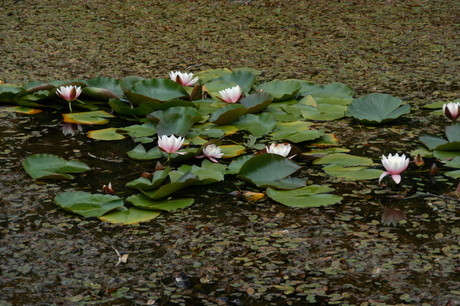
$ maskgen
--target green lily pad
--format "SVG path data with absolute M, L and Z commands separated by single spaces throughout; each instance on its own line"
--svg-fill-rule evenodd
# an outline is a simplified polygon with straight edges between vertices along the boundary
M 212 114 L 209 120 L 212 123 L 220 125 L 226 125 L 231 123 L 235 121 L 239 118 L 246 113 L 247 109 L 242 105 L 238 104 L 230 104 L 220 108 L 213 113 Z
M 30 115 L 36 114 L 42 112 L 42 110 L 23 106 L 13 106 L 9 107 L 4 107 L 0 108 L 0 111 L 22 113 Z
M 131 86 L 131 91 L 124 92 L 124 95 L 135 105 L 139 105 L 144 102 L 150 101 L 151 102 L 166 101 L 188 96 L 188 95 L 184 88 L 179 84 L 171 80 L 167 79 L 146 79 L 135 83 Z
M 379 178 L 379 177 L 383 172 L 382 170 L 374 169 L 370 169 L 366 167 L 352 166 L 343 165 L 337 164 L 334 164 L 323 167 L 323 170 L 329 175 L 333 177 L 343 178 L 354 181 L 355 180 L 367 180 Z
M 441 160 L 447 160 L 460 156 L 460 150 L 454 151 L 445 151 L 436 150 L 432 151 L 434 157 L 435 157 Z
M 162 158 L 163 156 L 159 148 L 155 147 L 146 152 L 146 150 L 142 144 L 138 144 L 133 150 L 127 152 L 127 155 L 131 158 L 137 160 L 150 160 Z
M 171 178 L 172 182 L 164 185 L 155 190 L 149 191 L 143 191 L 141 190 L 143 194 L 154 200 L 160 199 L 170 195 L 175 192 L 185 188 L 199 181 L 198 177 L 194 173 L 189 172 L 182 175 L 175 181 Z M 171 177 L 172 172 L 169 176 Z
M 161 119 L 167 115 L 175 113 L 180 114 L 184 116 L 188 115 L 192 117 L 194 123 L 198 122 L 198 121 L 202 120 L 202 116 L 196 108 L 192 107 L 175 106 L 164 110 L 160 110 L 150 113 L 146 118 L 155 122 L 159 122 Z
M 244 93 L 248 93 L 252 88 L 255 82 L 255 75 L 252 73 L 248 71 L 233 71 L 235 72 L 224 74 L 218 79 L 224 81 L 228 82 L 232 82 L 240 86 L 242 90 Z
M 307 96 L 312 96 L 317 102 L 322 104 L 339 105 L 348 105 L 353 99 L 353 89 L 349 86 L 339 82 L 329 84 L 321 85 L 314 84 L 306 81 L 299 81 L 302 86 L 299 95 L 306 97 Z
M 107 128 L 105 129 L 96 130 L 90 131 L 88 132 L 87 137 L 93 139 L 109 141 L 117 140 L 121 140 L 127 137 L 119 133 L 117 128 Z
M 293 187 L 293 183 L 301 183 L 298 181 L 289 180 L 283 182 L 283 180 L 301 168 L 298 164 L 280 155 L 274 154 L 260 154 L 248 159 L 242 166 L 238 174 L 238 178 L 248 181 L 260 187 L 268 185 L 272 186 L 276 186 L 280 188 L 289 188 Z M 306 180 L 302 180 L 303 185 Z
M 156 124 L 149 122 L 147 122 L 141 125 L 133 125 L 117 129 L 118 134 L 119 133 L 125 133 L 134 138 L 146 137 L 155 135 L 157 132 L 156 128 Z
M 448 140 L 437 136 L 429 135 L 423 135 L 418 138 L 429 150 L 446 151 L 460 151 L 460 124 L 453 124 L 455 125 L 445 127 L 445 133 Z
M 192 138 L 198 136 L 213 138 L 220 138 L 224 136 L 227 136 L 235 134 L 238 130 L 237 128 L 231 125 L 219 125 L 211 123 L 208 122 L 208 123 L 197 125 L 192 126 L 189 133 L 188 137 Z
M 82 93 L 81 98 L 93 100 L 98 101 L 108 101 L 113 98 L 120 98 L 114 92 L 108 89 L 102 88 L 90 87 L 86 87 L 82 89 Z
M 273 101 L 273 97 L 269 94 L 264 92 L 258 92 L 254 94 L 252 94 L 240 100 L 239 103 L 247 108 L 247 113 L 255 113 L 259 112 L 263 110 Z
M 429 150 L 435 150 L 438 146 L 443 145 L 448 143 L 448 141 L 440 137 L 429 135 L 423 135 L 419 137 L 419 141 L 423 143 Z
M 224 180 L 224 176 L 223 172 L 227 166 L 222 164 L 212 162 L 208 160 L 203 160 L 201 167 L 196 165 L 184 165 L 177 169 L 184 173 L 189 172 L 189 171 L 197 176 L 198 180 L 194 185 L 206 185 L 216 183 Z
M 410 108 L 409 104 L 401 106 L 403 101 L 400 99 L 386 94 L 375 93 L 353 100 L 348 108 L 348 115 L 362 123 L 371 124 L 377 124 L 392 121 L 404 114 L 410 113 Z
M 133 195 L 127 198 L 126 200 L 131 203 L 135 206 L 142 209 L 153 211 L 173 211 L 179 209 L 186 208 L 194 203 L 194 198 L 185 198 L 165 200 L 153 200 L 146 196 L 142 194 L 137 195 Z
M 313 164 L 337 164 L 351 166 L 368 165 L 372 165 L 374 164 L 372 159 L 364 157 L 352 155 L 338 153 L 336 154 L 331 154 L 318 159 L 313 162 Z
M 330 121 L 345 117 L 345 115 L 347 108 L 346 106 L 338 105 L 319 104 L 317 107 L 310 106 L 306 106 L 305 109 L 301 109 L 301 115 L 306 119 L 313 120 L 326 121 Z
M 62 158 L 55 155 L 49 154 L 35 154 L 30 156 L 23 161 L 23 166 L 25 170 L 32 178 L 37 179 L 73 179 L 74 177 L 67 173 L 78 173 L 90 170 L 89 166 L 82 162 L 74 160 L 68 161 Z
M 275 127 L 277 123 L 272 114 L 266 113 L 259 114 L 261 115 L 246 114 L 241 117 L 236 121 L 231 124 L 236 127 L 240 130 L 246 130 L 255 136 L 262 136 L 268 134 L 273 131 L 274 127 Z
M 241 145 L 220 145 L 221 151 L 224 155 L 223 154 L 223 158 L 230 158 L 242 155 L 243 154 L 246 152 L 246 147 L 245 147 Z
M 446 126 L 445 129 L 445 133 L 448 141 L 451 142 L 460 142 L 460 124 L 455 124 L 450 126 Z
M 194 122 L 192 116 L 188 115 L 185 115 L 177 113 L 171 113 L 162 117 L 160 121 L 157 126 L 157 131 L 158 135 L 174 135 L 184 137 L 188 135 L 189 131 L 192 126 Z
M 129 76 L 120 80 L 119 84 L 123 92 L 131 91 L 133 85 L 137 83 L 138 82 L 145 80 L 145 78 L 138 76 Z
M 165 168 L 167 169 L 155 171 L 151 179 L 145 178 L 146 177 L 141 177 L 135 180 L 131 181 L 126 184 L 127 187 L 133 188 L 141 190 L 152 190 L 160 186 L 164 181 L 167 177 L 170 171 L 170 167 Z
M 63 114 L 64 122 L 71 123 L 76 123 L 92 125 L 98 125 L 105 124 L 109 122 L 110 121 L 104 118 L 114 118 L 115 116 L 107 112 L 99 110 L 99 111 L 82 112 L 76 113 L 71 113 Z
M 67 192 L 57 195 L 54 199 L 55 203 L 62 208 L 67 211 L 81 215 L 85 217 L 100 217 L 106 213 L 122 207 L 125 201 L 117 196 L 112 195 L 94 194 L 79 191 L 77 192 Z
M 210 69 L 201 71 L 194 74 L 195 76 L 199 77 L 199 78 L 202 83 L 207 83 L 212 80 L 220 77 L 224 75 L 232 73 L 232 70 L 225 68 L 219 68 L 217 69 Z
M 358 180 L 373 179 L 377 178 L 382 174 L 383 170 L 373 169 L 369 169 L 367 166 L 375 165 L 374 164 L 372 159 L 359 156 L 358 156 L 339 153 L 335 154 L 331 154 L 320 158 L 313 161 L 313 164 L 328 164 L 323 169 L 328 175 L 346 179 L 351 180 Z
M 460 178 L 460 170 L 456 170 L 452 171 L 449 171 L 444 173 L 444 175 L 449 176 L 447 177 L 451 177 L 455 179 Z
M 132 207 L 129 209 L 123 207 L 113 212 L 100 217 L 98 218 L 102 221 L 117 224 L 127 225 L 130 224 L 136 224 L 140 222 L 150 221 L 154 219 L 161 214 L 161 211 L 153 211 Z
M 267 196 L 276 201 L 287 206 L 292 207 L 306 208 L 315 207 L 326 206 L 338 203 L 342 200 L 341 196 L 330 194 L 324 194 L 335 190 L 326 186 L 314 185 L 304 187 L 287 191 L 281 191 L 270 188 L 267 189 Z
M 300 83 L 296 81 L 284 81 L 276 80 L 270 82 L 264 83 L 255 87 L 257 91 L 261 90 L 264 92 L 268 93 L 274 97 L 274 101 L 281 101 L 290 99 L 296 96 L 302 87 Z
M 109 100 L 111 98 L 115 98 L 120 97 L 124 94 L 120 86 L 120 80 L 108 77 L 98 77 L 91 79 L 81 81 L 87 85 L 87 88 L 92 88 L 88 90 L 85 87 L 82 92 L 82 93 L 90 95 L 94 98 L 99 99 Z
M 301 121 L 295 121 L 293 122 L 278 122 L 273 132 L 269 134 L 272 140 L 287 140 L 296 143 L 307 141 L 314 140 L 323 136 L 324 134 L 324 130 L 315 130 L 309 128 L 311 124 L 307 122 Z

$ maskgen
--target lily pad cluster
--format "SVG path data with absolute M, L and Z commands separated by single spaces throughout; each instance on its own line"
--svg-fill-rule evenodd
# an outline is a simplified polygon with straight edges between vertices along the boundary
M 133 149 L 126 153 L 131 159 L 159 161 L 163 164 L 153 172 L 126 183 L 127 187 L 140 193 L 122 199 L 115 195 L 94 195 L 84 192 L 69 192 L 57 196 L 54 202 L 67 210 L 88 217 L 98 217 L 103 220 L 119 223 L 132 223 L 152 219 L 162 211 L 168 211 L 193 205 L 194 199 L 177 197 L 176 192 L 192 185 L 205 185 L 223 181 L 226 176 L 234 176 L 266 191 L 267 196 L 280 203 L 294 207 L 313 207 L 333 204 L 342 200 L 340 196 L 329 194 L 335 190 L 327 186 L 306 185 L 306 178 L 295 175 L 303 168 L 295 160 L 302 157 L 302 153 L 295 145 L 321 144 L 321 146 L 337 146 L 338 142 L 334 135 L 313 127 L 316 121 L 329 121 L 349 116 L 362 123 L 369 124 L 385 123 L 409 112 L 409 106 L 395 97 L 378 93 L 353 100 L 353 91 L 350 86 L 340 83 L 318 85 L 299 79 L 279 80 L 256 84 L 256 77 L 262 72 L 246 68 L 234 69 L 214 69 L 196 73 L 194 82 L 183 82 L 178 72 L 173 74 L 173 78 L 146 78 L 131 76 L 120 80 L 106 77 L 100 77 L 88 80 L 55 81 L 47 83 L 35 82 L 23 85 L 0 84 L 0 103 L 16 104 L 16 111 L 32 113 L 38 108 L 51 108 L 63 111 L 63 121 L 69 124 L 90 125 L 104 124 L 110 127 L 88 131 L 88 138 L 110 141 L 131 137 L 134 142 Z M 327 175 L 352 180 L 377 178 L 383 171 L 369 168 L 374 165 L 371 159 L 343 154 L 326 154 L 314 163 L 323 166 Z M 24 168 L 35 179 L 73 179 L 69 173 L 87 171 L 89 167 L 78 161 L 66 161 L 55 155 L 39 154 L 31 156 L 24 161 Z M 158 138 L 163 135 L 181 137 L 185 139 L 181 154 L 166 154 L 158 144 Z M 269 143 L 291 143 L 293 148 L 289 157 L 263 151 Z M 222 152 L 220 163 L 197 159 L 211 143 Z M 63 100 L 57 91 L 63 86 L 77 86 L 82 89 L 78 99 Z M 225 101 L 222 96 L 223 91 L 234 88 L 241 90 L 241 96 Z M 113 126 L 110 121 L 115 116 L 126 119 L 129 125 Z M 239 138 L 247 140 L 236 142 L 231 136 Z

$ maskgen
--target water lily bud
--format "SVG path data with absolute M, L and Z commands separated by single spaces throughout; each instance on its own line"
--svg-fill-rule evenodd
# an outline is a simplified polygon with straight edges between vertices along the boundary
M 459 117 L 460 113 L 460 103 L 458 102 L 448 102 L 450 103 L 445 103 L 443 106 L 443 111 L 445 116 L 449 118 L 450 120 L 454 121 Z

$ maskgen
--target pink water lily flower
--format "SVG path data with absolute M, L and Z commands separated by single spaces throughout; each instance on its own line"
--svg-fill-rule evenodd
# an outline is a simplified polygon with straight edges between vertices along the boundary
M 169 136 L 163 135 L 159 137 L 158 142 L 158 147 L 163 151 L 170 154 L 174 153 L 179 154 L 185 154 L 185 152 L 177 152 L 182 146 L 185 139 L 185 138 L 180 137 L 176 137 L 173 135 Z
M 79 86 L 71 85 L 69 86 L 62 86 L 56 90 L 57 95 L 68 102 L 71 102 L 77 99 L 80 95 L 82 91 L 81 87 Z
M 288 156 L 291 150 L 291 145 L 282 143 L 283 144 L 276 144 L 274 143 L 269 146 L 266 146 L 266 152 L 268 153 L 277 154 L 286 157 Z
M 217 146 L 214 144 L 210 144 L 203 148 L 203 155 L 196 156 L 197 158 L 201 158 L 206 157 L 213 162 L 217 163 L 218 161 L 215 159 L 220 158 L 225 154 L 221 152 L 221 148 Z
M 193 73 L 183 73 L 179 71 L 171 71 L 169 75 L 171 79 L 172 80 L 184 86 L 192 86 L 197 82 L 199 78 L 197 77 L 193 78 Z
M 454 121 L 455 120 L 459 117 L 460 113 L 460 103 L 458 102 L 451 102 L 443 104 L 443 111 L 445 116 Z
M 240 98 L 242 94 L 242 90 L 240 86 L 238 85 L 236 86 L 231 88 L 223 89 L 225 90 L 220 90 L 219 93 L 220 97 L 217 97 L 224 102 L 229 103 L 236 103 Z
M 388 175 L 391 175 L 393 180 L 395 181 L 395 183 L 399 184 L 401 180 L 401 176 L 400 173 L 401 173 L 408 167 L 409 163 L 409 158 L 406 158 L 405 154 L 404 154 L 400 156 L 396 153 L 393 157 L 392 154 L 389 154 L 388 158 L 383 155 L 382 156 L 382 164 L 385 168 L 387 171 L 381 174 L 380 178 L 379 179 L 379 184 L 383 178 Z

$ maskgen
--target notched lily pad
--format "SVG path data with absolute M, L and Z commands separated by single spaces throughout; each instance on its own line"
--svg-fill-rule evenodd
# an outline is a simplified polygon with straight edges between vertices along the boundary
M 112 211 L 121 207 L 124 205 L 124 200 L 116 196 L 112 195 L 94 194 L 79 191 L 77 192 L 68 192 L 62 193 L 55 197 L 54 200 L 56 204 L 65 210 L 74 213 L 79 214 L 85 217 L 99 217 L 103 215 L 108 212 Z
M 226 125 L 232 123 L 246 113 L 247 109 L 242 105 L 238 104 L 231 104 L 220 108 L 213 113 L 212 114 L 209 120 L 211 122 L 215 124 L 222 125 Z
M 348 115 L 365 124 L 378 124 L 392 121 L 404 114 L 410 113 L 410 108 L 409 104 L 401 105 L 403 101 L 400 99 L 387 94 L 374 93 L 363 97 L 353 100 L 348 108 Z
M 302 87 L 300 83 L 296 81 L 286 81 L 277 80 L 261 84 L 256 87 L 256 90 L 261 91 L 268 93 L 274 97 L 274 101 L 280 101 L 287 100 L 291 98 L 295 97 Z
M 305 187 L 287 191 L 281 191 L 270 188 L 267 189 L 267 196 L 276 201 L 287 206 L 292 207 L 306 208 L 313 207 L 325 206 L 334 204 L 340 202 L 343 197 L 331 194 L 326 194 L 335 190 L 325 186 L 315 185 L 311 185 Z
M 75 177 L 67 173 L 78 173 L 90 170 L 90 167 L 84 163 L 79 161 L 73 160 L 68 161 L 58 156 L 50 154 L 35 154 L 30 156 L 23 161 L 23 166 L 25 170 L 32 178 L 37 179 L 72 179 Z
M 194 203 L 194 198 L 186 198 L 163 200 L 153 200 L 146 196 L 142 194 L 134 195 L 127 198 L 126 200 L 134 205 L 139 208 L 152 211 L 173 211 L 179 209 L 188 207 Z
M 129 209 L 125 208 L 127 207 L 123 207 L 113 212 L 100 217 L 98 218 L 102 221 L 109 222 L 116 224 L 128 225 L 129 224 L 136 224 L 140 222 L 150 221 L 150 220 L 154 219 L 160 215 L 162 211 L 153 211 L 132 207 Z
M 275 188 L 286 189 L 298 188 L 305 185 L 305 179 L 298 179 L 286 178 L 301 168 L 298 164 L 280 155 L 274 154 L 261 154 L 253 157 L 248 160 L 242 165 L 238 174 L 238 177 L 254 184 L 257 186 L 262 187 L 270 186 Z
M 96 130 L 90 131 L 88 132 L 87 137 L 93 139 L 109 141 L 117 140 L 121 140 L 127 137 L 119 133 L 118 132 L 119 129 L 115 128 L 107 128 L 105 129 Z
M 114 118 L 115 116 L 107 112 L 103 111 L 89 111 L 91 112 L 87 112 L 71 113 L 63 114 L 64 122 L 69 123 L 76 123 L 92 125 L 98 125 L 105 124 L 109 122 L 110 121 L 105 118 Z

